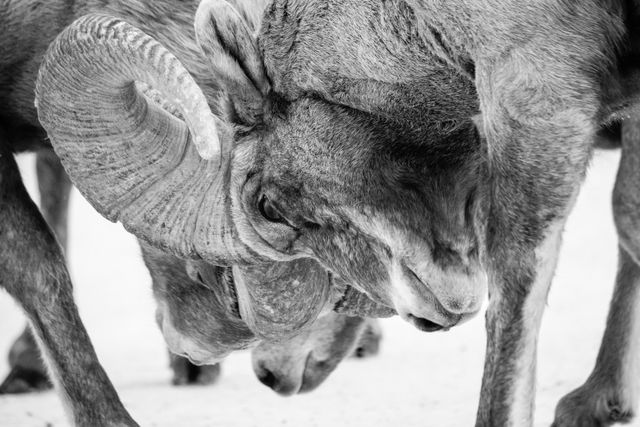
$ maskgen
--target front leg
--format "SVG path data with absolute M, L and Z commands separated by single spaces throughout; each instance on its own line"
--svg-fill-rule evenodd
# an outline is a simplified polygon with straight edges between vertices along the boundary
M 127 412 L 98 360 L 73 300 L 72 286 L 60 247 L 23 185 L 13 155 L 6 149 L 7 143 L 0 128 L 0 242 L 0 287 L 5 289 L 21 306 L 29 318 L 36 339 L 45 357 L 53 381 L 68 410 L 68 414 L 75 424 L 81 426 L 132 426 L 137 425 Z
M 483 116 L 482 129 L 486 138 L 488 161 L 485 184 L 487 204 L 483 223 L 486 228 L 480 231 L 486 237 L 483 257 L 490 281 L 490 304 L 486 315 L 487 351 L 476 426 L 528 426 L 533 424 L 537 337 L 548 289 L 555 269 L 563 226 L 584 176 L 590 153 L 596 118 L 596 85 L 573 64 L 562 64 L 563 58 L 556 62 L 547 54 L 531 51 L 534 47 L 527 45 L 477 65 L 477 85 Z M 550 63 L 539 63 L 541 57 Z
M 67 247 L 67 224 L 69 197 L 72 185 L 58 158 L 51 148 L 39 150 L 36 154 L 36 167 L 40 197 L 40 210 L 49 227 L 53 230 L 58 241 L 65 252 Z M 27 325 L 21 334 L 12 345 L 9 354 L 9 365 L 11 369 L 7 377 L 0 385 L 0 394 L 24 393 L 52 388 L 39 350 L 30 328 Z
M 537 249 L 524 251 L 518 258 L 519 265 L 509 265 L 508 261 L 503 264 L 503 268 L 495 267 L 491 283 L 489 306 L 486 313 L 487 347 L 480 403 L 478 411 L 477 426 L 527 426 L 532 424 L 534 407 L 536 368 L 536 354 L 538 333 L 551 281 L 556 264 L 564 221 L 562 216 L 549 225 Z

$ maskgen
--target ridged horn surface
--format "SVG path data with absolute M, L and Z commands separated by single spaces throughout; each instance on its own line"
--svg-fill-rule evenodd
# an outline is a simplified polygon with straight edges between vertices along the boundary
M 43 60 L 36 88 L 36 103 L 40 120 L 65 168 L 80 191 L 101 214 L 112 221 L 119 221 L 132 233 L 155 246 L 183 257 L 202 258 L 211 262 L 227 262 L 254 258 L 254 253 L 238 240 L 230 216 L 230 205 L 228 196 L 231 130 L 211 112 L 202 92 L 188 72 L 176 58 L 155 40 L 123 21 L 102 15 L 88 15 L 76 21 L 53 42 Z M 184 121 L 165 111 L 139 91 L 135 81 L 158 90 L 180 113 Z

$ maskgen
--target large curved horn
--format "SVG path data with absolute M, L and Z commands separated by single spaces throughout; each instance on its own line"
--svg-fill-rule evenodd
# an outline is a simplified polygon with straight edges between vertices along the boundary
M 279 262 L 233 267 L 233 275 L 242 319 L 256 336 L 262 339 L 279 341 L 290 337 L 311 326 L 329 301 L 331 291 L 328 273 L 314 260 L 302 258 L 287 262 Z
M 200 257 L 212 262 L 229 262 L 256 257 L 237 237 L 230 216 L 229 188 L 232 133 L 230 127 L 212 114 L 203 93 L 180 62 L 155 40 L 121 20 L 101 15 L 89 15 L 77 20 L 52 43 L 43 61 L 36 86 L 36 103 L 40 120 L 65 168 L 80 191 L 100 213 L 112 221 L 121 221 L 127 230 L 155 246 L 184 257 Z M 184 121 L 178 119 L 147 99 L 137 88 L 135 82 L 142 82 L 158 90 L 180 111 Z

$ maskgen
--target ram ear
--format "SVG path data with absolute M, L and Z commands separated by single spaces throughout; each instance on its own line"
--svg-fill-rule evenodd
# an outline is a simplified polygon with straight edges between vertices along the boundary
M 256 35 L 259 29 L 260 29 L 262 17 L 267 6 L 271 0 L 252 0 L 248 2 L 245 0 L 227 0 L 235 9 L 240 15 L 252 33 Z
M 226 103 L 221 110 L 228 113 L 227 119 L 235 123 L 251 126 L 261 120 L 265 96 L 269 93 L 270 87 L 256 38 L 252 31 L 254 24 L 246 20 L 231 4 L 224 0 L 202 0 L 196 13 L 194 26 L 198 43 L 204 55 L 210 63 L 214 76 L 224 90 Z
M 484 126 L 484 119 L 481 113 L 480 113 L 471 117 L 471 119 L 475 126 L 478 133 L 482 139 L 486 139 L 486 136 Z

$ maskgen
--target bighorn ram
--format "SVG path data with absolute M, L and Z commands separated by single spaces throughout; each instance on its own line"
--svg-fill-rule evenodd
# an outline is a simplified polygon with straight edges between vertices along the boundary
M 98 210 L 150 243 L 183 257 L 202 258 L 213 263 L 250 263 L 311 257 L 374 300 L 387 306 L 426 331 L 451 327 L 478 311 L 485 290 L 485 272 L 491 285 L 487 317 L 488 347 L 477 425 L 531 425 L 537 332 L 556 259 L 562 228 L 587 167 L 594 134 L 604 122 L 623 119 L 637 96 L 635 53 L 636 3 L 624 0 L 571 2 L 472 1 L 468 0 L 320 1 L 274 0 L 265 13 L 258 41 L 229 4 L 204 0 L 196 17 L 196 34 L 212 68 L 190 70 L 205 90 L 201 76 L 208 75 L 222 83 L 226 91 L 216 116 L 211 114 L 199 88 L 178 61 L 153 40 L 120 20 L 99 16 L 84 17 L 58 38 L 43 63 L 38 90 L 39 116 L 72 178 Z M 632 411 L 636 387 L 631 384 L 636 362 L 631 316 L 610 316 L 617 346 L 604 346 L 596 371 L 615 372 L 603 382 L 601 375 L 559 406 L 557 425 L 571 425 L 577 420 L 595 425 Z M 640 248 L 633 226 L 638 220 L 633 185 L 624 184 L 640 170 L 633 148 L 636 136 L 623 122 L 623 159 L 614 197 L 622 251 L 617 293 L 631 297 L 613 299 L 612 312 L 637 306 L 636 286 Z M 8 288 L 28 310 L 66 385 L 86 360 L 72 352 L 75 363 L 67 363 L 60 344 L 72 341 L 89 347 L 68 294 L 44 316 L 37 296 L 50 297 L 50 287 Z M 264 322 L 252 301 L 261 290 L 238 281 L 240 312 L 254 330 L 275 335 L 279 330 Z M 185 123 L 172 118 L 144 100 L 133 81 L 148 83 L 181 109 Z M 113 404 L 100 413 L 105 419 L 131 422 L 122 408 Z M 94 386 L 89 394 L 98 405 L 118 400 L 111 388 L 96 395 Z M 5 160 L 0 170 L 11 179 L 12 164 Z M 130 21 L 151 34 L 146 22 Z M 100 370 L 92 380 L 108 382 Z M 318 308 L 327 295 L 317 290 Z M 476 115 L 482 140 L 471 122 Z M 309 319 L 296 319 L 296 329 Z M 71 321 L 58 322 L 70 313 Z
M 0 112 L 0 217 L 0 230 L 4 243 L 1 249 L 2 286 L 19 301 L 30 318 L 38 339 L 43 345 L 49 366 L 69 405 L 70 414 L 77 424 L 135 424 L 122 406 L 97 360 L 77 313 L 71 294 L 71 286 L 59 246 L 23 187 L 12 155 L 14 151 L 46 147 L 45 134 L 37 120 L 31 97 L 35 76 L 47 43 L 74 17 L 93 11 L 101 11 L 122 16 L 141 26 L 163 23 L 162 32 L 153 33 L 173 49 L 190 67 L 211 99 L 218 96 L 219 81 L 211 75 L 190 30 L 195 4 L 170 5 L 147 2 L 53 2 L 45 3 L 34 0 L 26 0 L 10 4 L 4 3 L 0 12 L 0 25 L 8 34 L 0 43 L 0 74 L 3 78 L 0 93 L 3 102 Z M 293 260 L 286 266 L 238 266 L 240 277 L 245 277 L 246 304 L 242 306 L 244 317 L 259 336 L 283 338 L 295 334 L 314 321 L 316 316 L 329 301 L 331 276 L 323 269 L 303 267 L 311 262 L 307 260 Z M 298 294 L 288 285 L 283 297 L 251 287 L 263 283 L 265 269 L 277 276 L 288 272 L 325 276 L 324 286 L 299 287 Z M 170 304 L 175 296 L 169 293 L 161 306 L 162 325 L 168 324 L 167 341 L 177 338 L 178 345 L 189 341 L 190 336 L 180 336 L 176 327 L 167 319 L 178 320 L 179 316 L 172 316 Z M 344 309 L 363 307 L 359 302 L 372 306 L 371 301 L 353 289 L 342 294 L 340 304 Z M 274 310 L 275 319 L 260 310 L 282 307 L 264 306 L 261 301 L 287 305 L 291 311 L 284 317 L 281 310 Z M 302 280 L 302 286 L 315 282 Z M 28 30 L 38 27 L 37 35 Z M 229 114 L 240 113 L 224 109 Z M 214 356 L 210 351 L 205 357 Z

